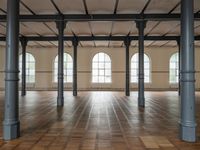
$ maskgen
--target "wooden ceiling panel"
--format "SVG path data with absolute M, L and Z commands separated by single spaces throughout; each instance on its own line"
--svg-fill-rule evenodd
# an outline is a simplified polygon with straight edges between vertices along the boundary
M 30 22 L 28 23 L 22 23 L 24 24 L 20 26 L 20 32 L 24 35 L 36 34 L 46 36 L 51 35 L 55 35 L 49 28 L 42 23 Z
M 0 34 L 2 35 L 6 35 L 6 24 L 4 23 L 0 23 Z
M 70 41 L 66 41 L 65 40 L 64 45 L 68 47 L 72 47 L 72 42 Z
M 36 42 L 39 43 L 41 45 L 45 47 L 49 47 L 56 46 L 50 42 L 46 41 L 41 41 L 43 42 Z
M 110 46 L 113 47 L 121 47 L 123 43 L 122 41 L 110 41 Z
M 112 31 L 112 35 L 128 35 L 131 31 L 134 25 L 135 24 L 131 21 L 128 21 L 124 22 L 114 22 L 113 25 Z
M 98 47 L 107 47 L 109 43 L 109 41 L 95 41 L 95 45 Z
M 141 12 L 148 0 L 119 0 L 118 8 L 117 9 L 117 13 L 119 14 L 134 13 L 141 13 Z
M 146 13 L 168 13 L 181 1 L 179 0 L 151 0 L 151 1 L 145 12 Z
M 0 11 L 0 15 L 5 15 L 4 11 L 3 13 L 4 10 L 6 13 L 7 11 L 7 0 L 0 0 L 0 8 L 3 10 L 3 11 L 2 11 Z M 20 4 L 20 14 L 31 14 L 30 11 L 27 10 L 24 6 Z
M 149 45 L 154 46 L 158 46 L 159 47 L 169 42 L 170 41 L 155 41 L 151 44 Z
M 175 41 L 170 41 L 163 46 L 176 47 L 178 48 L 177 42 Z
M 144 33 L 145 35 L 149 33 L 155 26 L 155 25 L 159 23 L 159 22 L 152 21 L 148 21 L 146 25 L 146 27 L 144 31 Z
M 100 0 L 102 1 L 96 0 L 86 0 L 86 4 L 88 9 L 89 14 L 113 14 L 116 0 Z
M 0 8 L 5 11 L 7 10 L 7 0 L 0 0 Z M 0 13 L 1 15 L 4 14 L 1 10 Z
M 84 47 L 94 47 L 94 41 L 81 41 L 79 45 L 82 45 Z
M 27 45 L 28 46 L 38 46 L 38 44 L 33 41 L 29 41 Z
M 108 35 L 106 36 L 110 35 L 112 27 L 112 22 L 102 21 L 98 21 L 94 22 L 90 22 L 92 30 L 92 33 L 97 36 L 100 36 L 103 35 L 101 36 L 105 35 L 103 36 Z
M 39 14 L 56 14 L 57 12 L 50 0 L 21 0 L 25 5 L 31 9 L 34 13 Z
M 176 27 L 178 27 L 176 26 L 180 23 L 177 21 L 172 21 L 168 22 L 164 21 L 163 22 L 159 22 L 161 23 L 153 29 L 150 33 L 149 35 L 155 34 L 162 35 L 167 34 L 168 33 Z
M 154 41 L 144 41 L 144 46 L 146 47 L 152 44 Z M 136 45 L 138 48 L 138 41 Z
M 54 0 L 54 1 L 60 10 L 63 14 L 85 14 L 85 12 L 84 5 L 82 0 Z
M 58 34 L 58 30 L 56 26 L 56 23 L 54 22 L 46 22 L 46 26 L 47 24 L 53 32 L 54 33 Z
M 90 36 L 88 35 L 91 35 L 91 30 L 89 26 L 89 23 L 87 22 L 69 22 L 68 25 L 69 27 L 73 32 L 74 33 L 78 36 L 82 36 L 81 35 L 83 36 L 86 35 Z
M 56 26 L 56 23 L 54 22 L 46 22 L 46 23 L 50 28 L 53 32 L 53 33 L 58 35 L 58 30 Z M 66 24 L 66 28 L 64 29 L 64 33 L 66 36 L 73 35 L 73 34 L 70 29 L 68 25 L 69 24 Z

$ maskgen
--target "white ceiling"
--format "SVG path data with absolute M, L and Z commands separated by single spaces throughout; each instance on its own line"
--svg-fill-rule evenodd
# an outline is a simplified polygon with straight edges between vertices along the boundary
M 51 1 L 54 1 L 54 3 L 63 14 L 114 14 L 114 13 L 118 14 L 133 13 L 138 14 L 142 12 L 148 0 L 21 0 L 20 7 L 20 14 L 57 14 L 58 12 L 55 7 Z M 93 22 L 68 22 L 65 31 L 65 36 L 73 36 L 74 34 L 78 36 L 92 36 L 90 35 L 98 36 L 121 35 L 125 36 L 130 35 L 136 36 L 138 33 L 135 22 L 129 21 L 95 21 Z M 26 36 L 54 36 L 58 34 L 55 22 L 38 23 L 40 22 L 27 22 L 25 23 L 20 23 L 20 34 Z M 145 35 L 158 35 L 162 36 L 166 35 L 180 35 L 180 25 L 178 21 L 168 21 L 170 22 L 162 21 L 163 22 L 148 21 L 145 30 Z M 180 0 L 151 0 L 144 13 L 180 13 Z M 109 41 L 90 41 L 86 42 L 80 42 L 79 46 L 123 46 L 123 42 Z M 172 41 L 145 41 L 145 46 L 177 46 L 176 42 Z M 57 46 L 57 42 L 29 42 L 29 45 L 50 46 Z M 0 15 L 6 14 L 6 4 L 7 0 L 0 0 Z M 6 23 L 0 23 L 0 36 L 5 36 L 6 32 Z M 200 35 L 200 22 L 195 22 L 195 35 Z M 200 0 L 194 0 L 194 8 L 197 13 L 200 9 Z M 137 46 L 137 41 L 133 41 L 131 45 L 133 46 Z M 65 42 L 65 46 L 71 46 L 71 42 Z M 4 42 L 0 42 L 0 45 L 4 45 Z M 199 42 L 195 42 L 199 45 Z

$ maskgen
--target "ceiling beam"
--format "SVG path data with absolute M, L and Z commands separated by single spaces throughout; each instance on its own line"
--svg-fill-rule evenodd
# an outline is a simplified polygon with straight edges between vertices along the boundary
M 66 14 L 64 15 L 63 16 L 65 21 L 136 21 L 140 20 L 155 21 L 180 21 L 180 14 L 93 14 L 95 15 L 87 14 Z M 54 22 L 61 19 L 61 16 L 59 15 L 52 15 L 46 14 L 48 15 L 20 15 L 20 22 Z M 6 22 L 6 15 L 0 15 L 0 22 Z M 194 14 L 194 16 L 195 20 L 199 20 L 200 22 L 200 14 Z
M 80 36 L 76 37 L 78 41 L 123 41 L 128 37 L 126 36 Z M 177 40 L 181 37 L 177 36 L 145 36 L 145 38 L 143 39 L 150 41 L 168 41 Z M 58 39 L 58 37 L 56 36 L 28 36 L 25 38 L 29 41 L 57 41 Z M 64 39 L 66 41 L 72 41 L 74 38 L 74 36 L 65 36 Z M 138 36 L 129 36 L 130 38 L 130 40 L 138 40 Z M 4 41 L 7 39 L 4 37 L 0 37 L 0 41 Z M 194 38 L 197 40 L 200 40 L 200 36 Z
M 80 41 L 123 41 L 128 37 L 126 36 L 76 36 L 77 40 Z M 145 35 L 144 40 L 149 41 L 176 41 L 180 39 L 180 36 L 146 36 Z M 26 36 L 26 39 L 29 41 L 41 41 L 39 42 L 46 41 L 58 41 L 58 37 L 56 36 Z M 73 40 L 75 36 L 65 36 L 64 39 L 66 41 L 73 41 Z M 138 40 L 138 36 L 128 36 L 132 41 L 137 40 Z M 0 41 L 6 41 L 6 37 L 0 36 Z M 195 36 L 195 40 L 198 41 L 200 41 L 200 34 L 199 36 Z M 20 39 L 23 38 L 25 37 L 20 37 Z

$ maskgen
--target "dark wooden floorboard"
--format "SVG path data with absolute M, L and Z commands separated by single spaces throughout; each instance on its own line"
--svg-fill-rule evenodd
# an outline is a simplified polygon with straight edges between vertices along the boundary
M 45 91 L 47 92 L 28 92 L 27 97 L 20 97 L 20 110 L 21 132 L 21 136 L 19 139 L 7 142 L 2 140 L 3 101 L 4 99 L 4 93 L 0 92 L 0 149 L 11 150 L 85 150 L 144 150 L 148 149 L 175 150 L 179 149 L 184 150 L 200 150 L 200 139 L 195 143 L 188 143 L 180 141 L 178 137 L 179 105 L 179 100 L 177 92 L 146 92 L 146 106 L 144 109 L 137 106 L 137 92 L 132 92 L 130 97 L 124 96 L 124 92 L 80 92 L 78 97 L 73 97 L 71 92 L 65 92 L 65 106 L 59 109 L 56 105 L 57 93 L 55 92 Z M 197 123 L 200 124 L 200 93 L 196 93 L 197 100 L 196 104 L 197 112 Z M 198 125 L 198 137 L 200 137 L 200 128 Z

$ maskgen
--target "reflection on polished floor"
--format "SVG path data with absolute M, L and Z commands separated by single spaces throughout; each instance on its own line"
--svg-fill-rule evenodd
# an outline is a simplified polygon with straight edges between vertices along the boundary
M 135 150 L 156 149 L 173 150 L 179 149 L 184 150 L 200 150 L 200 142 L 194 143 L 192 144 L 180 141 L 178 137 L 179 103 L 177 92 L 146 92 L 146 107 L 143 109 L 137 107 L 137 92 L 132 92 L 130 97 L 126 97 L 123 92 L 80 92 L 78 97 L 73 97 L 71 92 L 65 92 L 65 106 L 62 108 L 57 108 L 56 104 L 57 92 L 29 92 L 25 98 L 20 97 L 20 107 L 21 133 L 21 138 L 8 142 L 2 141 L 3 98 L 4 94 L 0 92 L 0 110 L 1 118 L 0 137 L 0 149 L 29 150 L 45 150 L 47 149 L 56 150 Z M 200 109 L 200 93 L 197 93 L 197 123 L 200 124 Z M 198 136 L 200 136 L 199 127 L 198 128 Z

